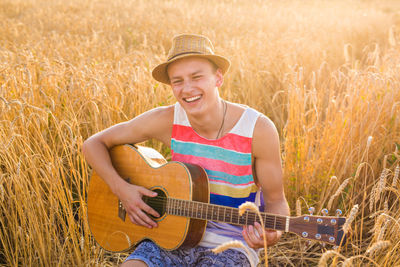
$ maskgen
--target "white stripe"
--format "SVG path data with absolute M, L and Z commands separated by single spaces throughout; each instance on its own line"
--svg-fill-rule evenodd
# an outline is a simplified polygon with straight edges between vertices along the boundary
M 236 185 L 228 183 L 221 182 L 215 181 L 213 181 L 209 180 L 210 185 L 211 184 L 218 185 L 223 185 L 229 187 L 233 189 L 241 188 L 241 189 L 250 187 L 254 186 L 254 183 L 253 183 L 246 185 Z
M 262 114 L 257 111 L 251 108 L 247 107 L 243 114 L 242 115 L 239 120 L 230 132 L 238 135 L 250 138 L 252 138 L 254 130 L 255 125 L 258 118 L 258 117 Z
M 231 130 L 229 133 L 231 133 L 248 138 L 252 138 L 255 125 L 259 116 L 261 115 L 261 113 L 249 107 L 243 106 L 246 108 L 239 120 Z M 174 110 L 174 124 L 179 125 L 191 127 L 191 126 L 186 113 L 180 104 L 176 102 Z

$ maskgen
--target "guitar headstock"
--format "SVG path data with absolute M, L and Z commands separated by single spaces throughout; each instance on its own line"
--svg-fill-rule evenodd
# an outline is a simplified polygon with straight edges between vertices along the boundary
M 307 239 L 319 241 L 338 246 L 346 244 L 346 236 L 342 228 L 346 220 L 344 217 L 340 217 L 342 211 L 338 210 L 337 212 L 337 216 L 326 216 L 328 212 L 325 208 L 323 211 L 324 216 L 318 216 L 312 215 L 313 210 L 310 210 L 311 215 L 305 215 L 291 218 L 290 221 L 289 231 L 294 233 L 302 237 Z

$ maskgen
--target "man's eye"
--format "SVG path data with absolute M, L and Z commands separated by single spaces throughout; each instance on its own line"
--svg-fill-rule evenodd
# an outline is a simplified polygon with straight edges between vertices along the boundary
M 193 79 L 197 80 L 201 78 L 203 76 L 194 76 Z
M 174 80 L 176 81 L 172 81 L 173 86 L 174 85 L 177 85 L 181 83 L 183 81 L 179 80 Z

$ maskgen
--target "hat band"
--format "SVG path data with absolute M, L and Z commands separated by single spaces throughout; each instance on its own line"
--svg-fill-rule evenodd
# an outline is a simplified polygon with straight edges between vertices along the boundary
M 176 57 L 181 56 L 179 55 L 190 54 L 202 54 L 204 53 L 193 51 L 189 51 L 191 52 L 185 52 L 177 54 L 168 59 L 168 61 L 169 61 L 175 58 Z

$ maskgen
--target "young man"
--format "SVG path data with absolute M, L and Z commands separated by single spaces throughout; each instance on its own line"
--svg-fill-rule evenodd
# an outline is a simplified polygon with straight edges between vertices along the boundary
M 148 213 L 158 218 L 159 214 L 143 202 L 142 196 L 155 196 L 153 192 L 145 188 L 125 182 L 112 166 L 108 150 L 113 146 L 130 143 L 138 143 L 153 138 L 159 140 L 172 149 L 172 160 L 201 165 L 207 172 L 210 183 L 210 202 L 216 204 L 235 207 L 246 201 L 260 202 L 260 196 L 258 192 L 262 192 L 265 205 L 265 211 L 276 214 L 289 215 L 289 208 L 284 194 L 280 153 L 279 137 L 274 124 L 265 116 L 251 108 L 223 100 L 219 95 L 218 88 L 222 86 L 225 73 L 231 64 L 226 58 L 214 54 L 210 40 L 204 36 L 183 34 L 175 37 L 166 62 L 157 66 L 151 74 L 157 81 L 170 85 L 177 102 L 175 105 L 152 109 L 127 122 L 118 124 L 94 135 L 84 142 L 83 149 L 84 155 L 89 163 L 110 187 L 112 191 L 122 202 L 132 223 L 150 228 L 157 227 L 157 223 L 145 214 Z M 257 222 L 254 226 L 242 227 L 208 221 L 205 235 L 197 247 L 190 249 L 183 248 L 173 251 L 164 251 L 150 241 L 142 242 L 125 262 L 123 266 L 194 266 L 206 264 L 213 266 L 250 266 L 250 262 L 256 264 L 258 259 L 254 249 L 263 247 L 262 228 Z M 242 250 L 228 250 L 220 254 L 214 254 L 208 249 L 234 239 L 243 241 L 251 248 L 249 256 Z M 275 244 L 281 236 L 280 231 L 266 231 L 268 246 Z

